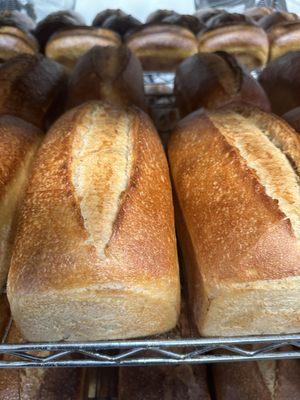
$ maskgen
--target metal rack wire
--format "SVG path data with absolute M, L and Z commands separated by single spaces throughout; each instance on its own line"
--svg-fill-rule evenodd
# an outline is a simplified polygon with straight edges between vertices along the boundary
M 0 368 L 47 367 L 113 367 L 163 365 L 196 364 L 261 360 L 292 359 L 300 358 L 300 334 L 217 338 L 188 338 L 170 339 L 116 340 L 112 341 L 69 343 L 36 343 L 8 344 L 4 341 L 10 328 L 11 320 L 6 330 L 6 334 L 0 346 Z M 144 79 L 150 112 L 155 116 L 164 115 L 176 122 L 174 116 L 176 109 L 173 95 L 174 73 L 150 73 L 145 74 Z M 166 125 L 171 124 L 169 120 L 163 121 Z
M 282 335 L 243 337 L 213 338 L 166 340 L 136 340 L 66 343 L 41 343 L 7 344 L 0 345 L 0 354 L 10 355 L 0 362 L 0 368 L 41 367 L 108 367 L 131 366 L 168 365 L 252 361 L 258 360 L 295 359 L 300 357 L 300 334 Z M 46 355 L 40 352 L 50 352 Z

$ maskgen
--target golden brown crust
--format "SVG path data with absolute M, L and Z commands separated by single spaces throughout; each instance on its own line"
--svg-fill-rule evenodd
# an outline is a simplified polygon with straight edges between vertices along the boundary
M 21 55 L 8 61 L 0 66 L 0 114 L 8 114 L 13 115 L 33 124 L 40 128 L 44 128 L 50 108 L 57 97 L 62 86 L 65 82 L 67 78 L 64 69 L 58 64 L 40 55 L 35 56 L 25 55 Z
M 144 70 L 174 70 L 179 63 L 184 59 L 197 52 L 197 40 L 194 34 L 190 31 L 188 29 L 173 25 L 165 24 L 160 24 L 158 25 L 150 25 L 146 26 L 129 36 L 126 41 L 128 46 L 136 55 L 140 60 Z
M 32 125 L 20 119 L 10 116 L 0 116 L 0 152 L 1 156 L 0 175 L 0 277 L 0 289 L 5 284 L 8 271 L 14 236 L 12 229 L 26 182 L 31 163 L 35 152 L 39 143 L 42 132 Z
M 272 60 L 277 58 L 291 51 L 295 51 L 299 50 L 300 30 L 300 21 L 291 21 L 289 22 L 285 22 L 278 25 L 269 30 L 268 34 L 270 42 L 270 54 L 269 58 Z
M 143 73 L 141 65 L 139 61 L 131 51 L 126 46 L 112 47 L 102 47 L 98 46 L 91 49 L 80 58 L 70 78 L 68 91 L 67 108 L 71 108 L 89 100 L 103 100 L 120 105 L 127 105 L 134 104 L 142 109 L 146 109 L 144 92 Z
M 61 10 L 63 11 L 54 12 L 48 15 L 38 23 L 34 32 L 35 36 L 40 44 L 41 51 L 44 52 L 46 44 L 50 37 L 55 33 L 61 30 L 70 29 L 80 26 L 85 26 L 85 22 L 81 15 L 76 12 L 72 10 Z
M 122 43 L 118 34 L 110 30 L 102 28 L 93 28 L 87 27 L 85 28 L 80 28 L 61 31 L 52 35 L 47 44 L 45 50 L 45 54 L 49 57 L 62 64 L 66 67 L 72 69 L 75 65 L 79 57 L 94 46 L 117 46 Z
M 0 59 L 5 60 L 16 56 L 20 54 L 29 54 L 33 55 L 38 53 L 38 44 L 34 37 L 28 33 L 23 31 L 17 27 L 9 26 L 0 26 Z
M 202 107 L 209 109 L 217 108 L 231 102 L 243 102 L 253 104 L 266 111 L 270 111 L 270 105 L 266 95 L 256 80 L 240 67 L 233 57 L 226 53 L 220 52 L 215 54 L 209 53 L 199 53 L 192 56 L 182 62 L 177 69 L 176 73 L 174 91 L 181 116 L 184 116 Z
M 208 31 L 203 33 L 199 33 L 198 38 L 198 48 L 200 52 L 209 52 L 224 51 L 235 56 L 241 63 L 247 66 L 249 70 L 263 66 L 267 63 L 269 47 L 268 38 L 265 32 L 260 27 L 237 23 L 232 25 L 217 27 Z
M 300 105 L 300 81 L 298 72 L 300 67 L 300 51 L 288 53 L 270 62 L 262 72 L 259 77 L 259 81 L 269 98 L 271 105 L 272 111 L 278 115 L 281 115 Z
M 179 299 L 179 282 L 170 185 L 167 164 L 160 141 L 149 119 L 140 111 L 115 107 L 98 102 L 90 102 L 68 112 L 54 124 L 38 154 L 23 205 L 8 286 L 9 298 L 15 320 L 25 336 L 31 340 L 62 340 L 118 338 L 147 335 L 167 331 L 176 324 Z M 84 162 L 79 163 L 82 154 Z
M 299 165 L 300 145 L 298 137 L 284 122 L 257 109 L 245 108 L 236 112 L 224 110 L 207 114 L 196 112 L 183 120 L 173 134 L 168 149 L 175 189 L 181 213 L 179 231 L 181 242 L 185 241 L 184 249 L 186 254 L 187 270 L 194 313 L 200 333 L 204 335 L 227 335 L 295 332 L 299 331 L 299 286 L 300 264 L 298 219 L 299 207 L 297 177 Z M 291 179 L 288 215 L 285 195 L 280 193 L 289 175 Z M 288 290 L 288 299 L 283 295 Z M 278 179 L 276 187 L 273 180 Z M 256 146 L 260 142 L 260 151 Z

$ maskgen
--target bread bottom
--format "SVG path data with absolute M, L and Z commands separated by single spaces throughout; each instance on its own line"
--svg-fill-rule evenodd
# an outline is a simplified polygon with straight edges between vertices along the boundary
M 13 315 L 17 325 L 26 339 L 30 341 L 90 341 L 131 338 L 152 335 L 165 332 L 173 328 L 176 324 L 178 315 L 177 304 L 170 303 L 168 296 L 164 297 L 158 295 L 143 293 L 118 292 L 111 290 L 110 293 L 96 292 L 88 293 L 84 290 L 78 292 L 60 293 L 54 292 L 39 296 L 25 295 L 19 300 L 14 299 L 10 302 Z

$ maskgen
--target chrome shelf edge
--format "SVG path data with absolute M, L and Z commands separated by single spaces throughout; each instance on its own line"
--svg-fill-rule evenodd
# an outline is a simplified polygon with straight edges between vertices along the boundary
M 291 335 L 277 335 L 240 337 L 188 339 L 164 340 L 134 340 L 64 343 L 40 343 L 0 344 L 0 354 L 6 355 L 0 362 L 0 368 L 47 367 L 108 367 L 164 365 L 193 364 L 198 364 L 228 362 L 240 362 L 258 360 L 300 359 L 300 333 Z

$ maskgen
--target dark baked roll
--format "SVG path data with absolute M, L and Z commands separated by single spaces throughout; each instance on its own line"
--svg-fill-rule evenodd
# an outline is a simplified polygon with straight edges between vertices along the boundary
M 243 102 L 255 105 L 266 111 L 270 111 L 270 105 L 266 95 L 258 82 L 239 65 L 233 57 L 226 53 L 219 52 L 217 53 L 199 53 L 192 56 L 183 61 L 179 66 L 176 71 L 174 91 L 179 110 L 182 117 L 202 107 L 209 109 L 214 109 L 232 102 Z
M 0 115 L 7 114 L 16 116 L 44 130 L 48 123 L 52 107 L 59 99 L 62 89 L 66 86 L 67 77 L 63 67 L 57 63 L 41 55 L 32 56 L 23 54 L 8 61 L 0 66 Z
M 95 46 L 117 46 L 122 42 L 118 34 L 108 29 L 92 27 L 82 27 L 80 28 L 71 29 L 60 31 L 52 35 L 45 48 L 45 54 L 50 58 L 60 63 L 71 70 L 74 67 L 79 57 Z
M 17 27 L 22 30 L 24 31 L 28 31 L 29 32 L 34 30 L 36 25 L 34 21 L 27 15 L 16 10 L 5 10 L 0 13 L 0 26 L 12 26 Z
M 46 44 L 48 40 L 54 33 L 65 29 L 72 28 L 80 26 L 85 25 L 85 22 L 81 15 L 73 11 L 69 10 L 64 10 L 56 12 L 50 14 L 38 23 L 34 33 L 40 45 L 41 51 L 43 52 L 45 48 Z
M 98 46 L 94 47 L 81 57 L 78 62 L 71 75 L 69 85 L 67 105 L 68 108 L 74 107 L 88 100 L 103 100 L 120 105 L 127 105 L 134 104 L 143 109 L 146 108 L 144 93 L 143 77 L 143 73 L 141 65 L 139 61 L 135 56 L 125 45 L 118 47 L 102 47 Z
M 224 10 L 211 8 L 204 8 L 206 9 L 201 9 L 196 11 L 194 14 L 194 15 L 201 23 L 206 24 L 212 18 L 220 14 L 226 14 L 228 13 Z
M 261 20 L 264 16 L 272 14 L 274 12 L 274 8 L 270 7 L 251 7 L 253 8 L 246 9 L 244 13 L 246 15 L 250 17 L 254 20 L 257 21 Z
M 125 13 L 119 9 L 109 9 L 104 11 L 97 14 L 93 21 L 93 26 L 101 27 L 104 28 L 109 29 L 117 33 L 122 37 L 134 30 L 140 27 L 142 24 L 141 22 L 132 16 Z
M 259 77 L 259 81 L 269 98 L 272 110 L 275 114 L 280 115 L 284 114 L 292 109 L 300 106 L 300 51 L 295 52 L 290 52 L 270 62 L 262 72 Z
M 268 31 L 273 27 L 284 22 L 290 21 L 294 21 L 298 19 L 298 17 L 296 14 L 285 12 L 278 12 L 280 11 L 267 15 L 261 19 L 258 23 L 260 27 L 261 27 L 266 31 Z
M 111 17 L 112 16 L 123 17 L 127 15 L 126 13 L 119 9 L 107 9 L 103 11 L 102 11 L 97 14 L 93 20 L 92 24 L 93 26 L 102 27 L 102 25 L 105 21 L 107 19 Z
M 250 70 L 262 67 L 267 63 L 269 47 L 268 37 L 262 28 L 258 27 L 250 18 L 240 14 L 220 14 L 209 20 L 207 27 L 198 34 L 199 52 L 206 52 L 224 51 L 233 55 Z

